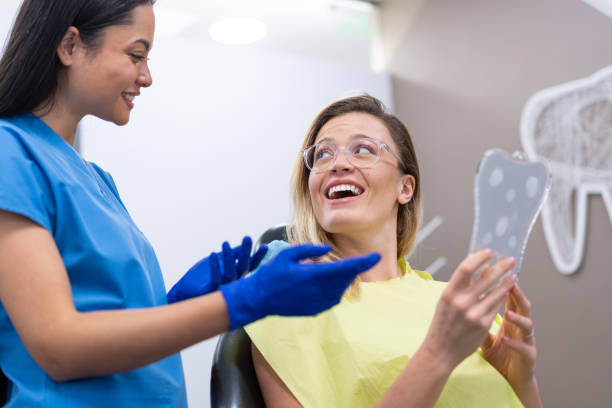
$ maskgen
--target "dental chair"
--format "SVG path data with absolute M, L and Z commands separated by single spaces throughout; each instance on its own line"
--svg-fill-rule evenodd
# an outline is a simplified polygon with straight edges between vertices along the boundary
M 251 341 L 244 329 L 240 328 L 220 336 L 214 353 L 211 376 L 211 408 L 265 408 L 265 404 L 259 387 L 251 357 Z M 287 240 L 286 225 L 279 225 L 264 232 L 256 243 L 256 247 L 262 244 L 267 244 L 274 240 Z
M 0 370 L 0 406 L 2 406 L 7 402 L 8 396 L 8 380 L 3 373 L 1 369 Z

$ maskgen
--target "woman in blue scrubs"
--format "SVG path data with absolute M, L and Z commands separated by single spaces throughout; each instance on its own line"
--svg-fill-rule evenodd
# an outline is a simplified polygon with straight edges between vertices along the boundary
M 368 269 L 379 260 L 378 254 L 326 264 L 300 263 L 304 259 L 324 255 L 330 247 L 306 245 L 286 249 L 252 276 L 232 280 L 250 268 L 250 242 L 232 249 L 226 244 L 223 251 L 198 262 L 172 289 L 172 304 L 168 305 L 161 272 L 151 245 L 135 225 L 120 198 L 112 177 L 98 166 L 83 159 L 73 148 L 77 124 L 88 113 L 121 126 L 127 123 L 139 92 L 153 83 L 146 60 L 154 37 L 153 0 L 24 0 L 0 63 L 0 365 L 9 382 L 8 406 L 51 407 L 89 406 L 138 407 L 186 407 L 185 387 L 179 351 L 198 342 L 269 315 L 313 315 L 334 305 L 356 275 Z

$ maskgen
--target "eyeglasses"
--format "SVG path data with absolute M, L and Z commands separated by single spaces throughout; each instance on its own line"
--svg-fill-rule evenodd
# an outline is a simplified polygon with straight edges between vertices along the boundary
M 401 169 L 402 161 L 390 148 L 385 142 L 367 137 L 359 137 L 351 141 L 347 146 L 342 149 L 330 142 L 323 142 L 308 147 L 301 151 L 306 167 L 313 172 L 323 172 L 330 169 L 335 163 L 340 152 L 344 151 L 346 159 L 353 165 L 360 168 L 367 168 L 372 167 L 377 163 L 380 158 L 382 149 L 385 149 L 395 157 Z

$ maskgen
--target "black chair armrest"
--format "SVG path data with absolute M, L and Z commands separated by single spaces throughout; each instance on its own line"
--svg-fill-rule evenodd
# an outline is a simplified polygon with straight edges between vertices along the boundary
M 220 336 L 214 355 L 211 377 L 211 407 L 216 408 L 266 408 L 259 388 L 251 356 L 251 342 L 246 332 L 241 328 Z
M 7 402 L 8 398 L 8 380 L 5 376 L 1 369 L 0 370 L 0 406 L 2 406 Z

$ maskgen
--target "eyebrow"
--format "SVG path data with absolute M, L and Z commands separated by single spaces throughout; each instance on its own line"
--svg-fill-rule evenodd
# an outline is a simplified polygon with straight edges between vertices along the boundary
M 139 43 L 141 44 L 145 47 L 146 51 L 149 51 L 150 49 L 150 44 L 147 40 L 143 39 L 139 39 L 137 40 L 136 40 L 132 43 L 135 44 Z
M 355 139 L 359 138 L 363 138 L 376 139 L 372 137 L 364 134 L 354 134 L 348 137 L 352 140 Z M 321 139 L 316 144 L 328 141 L 332 140 L 331 139 L 330 137 L 326 137 Z

